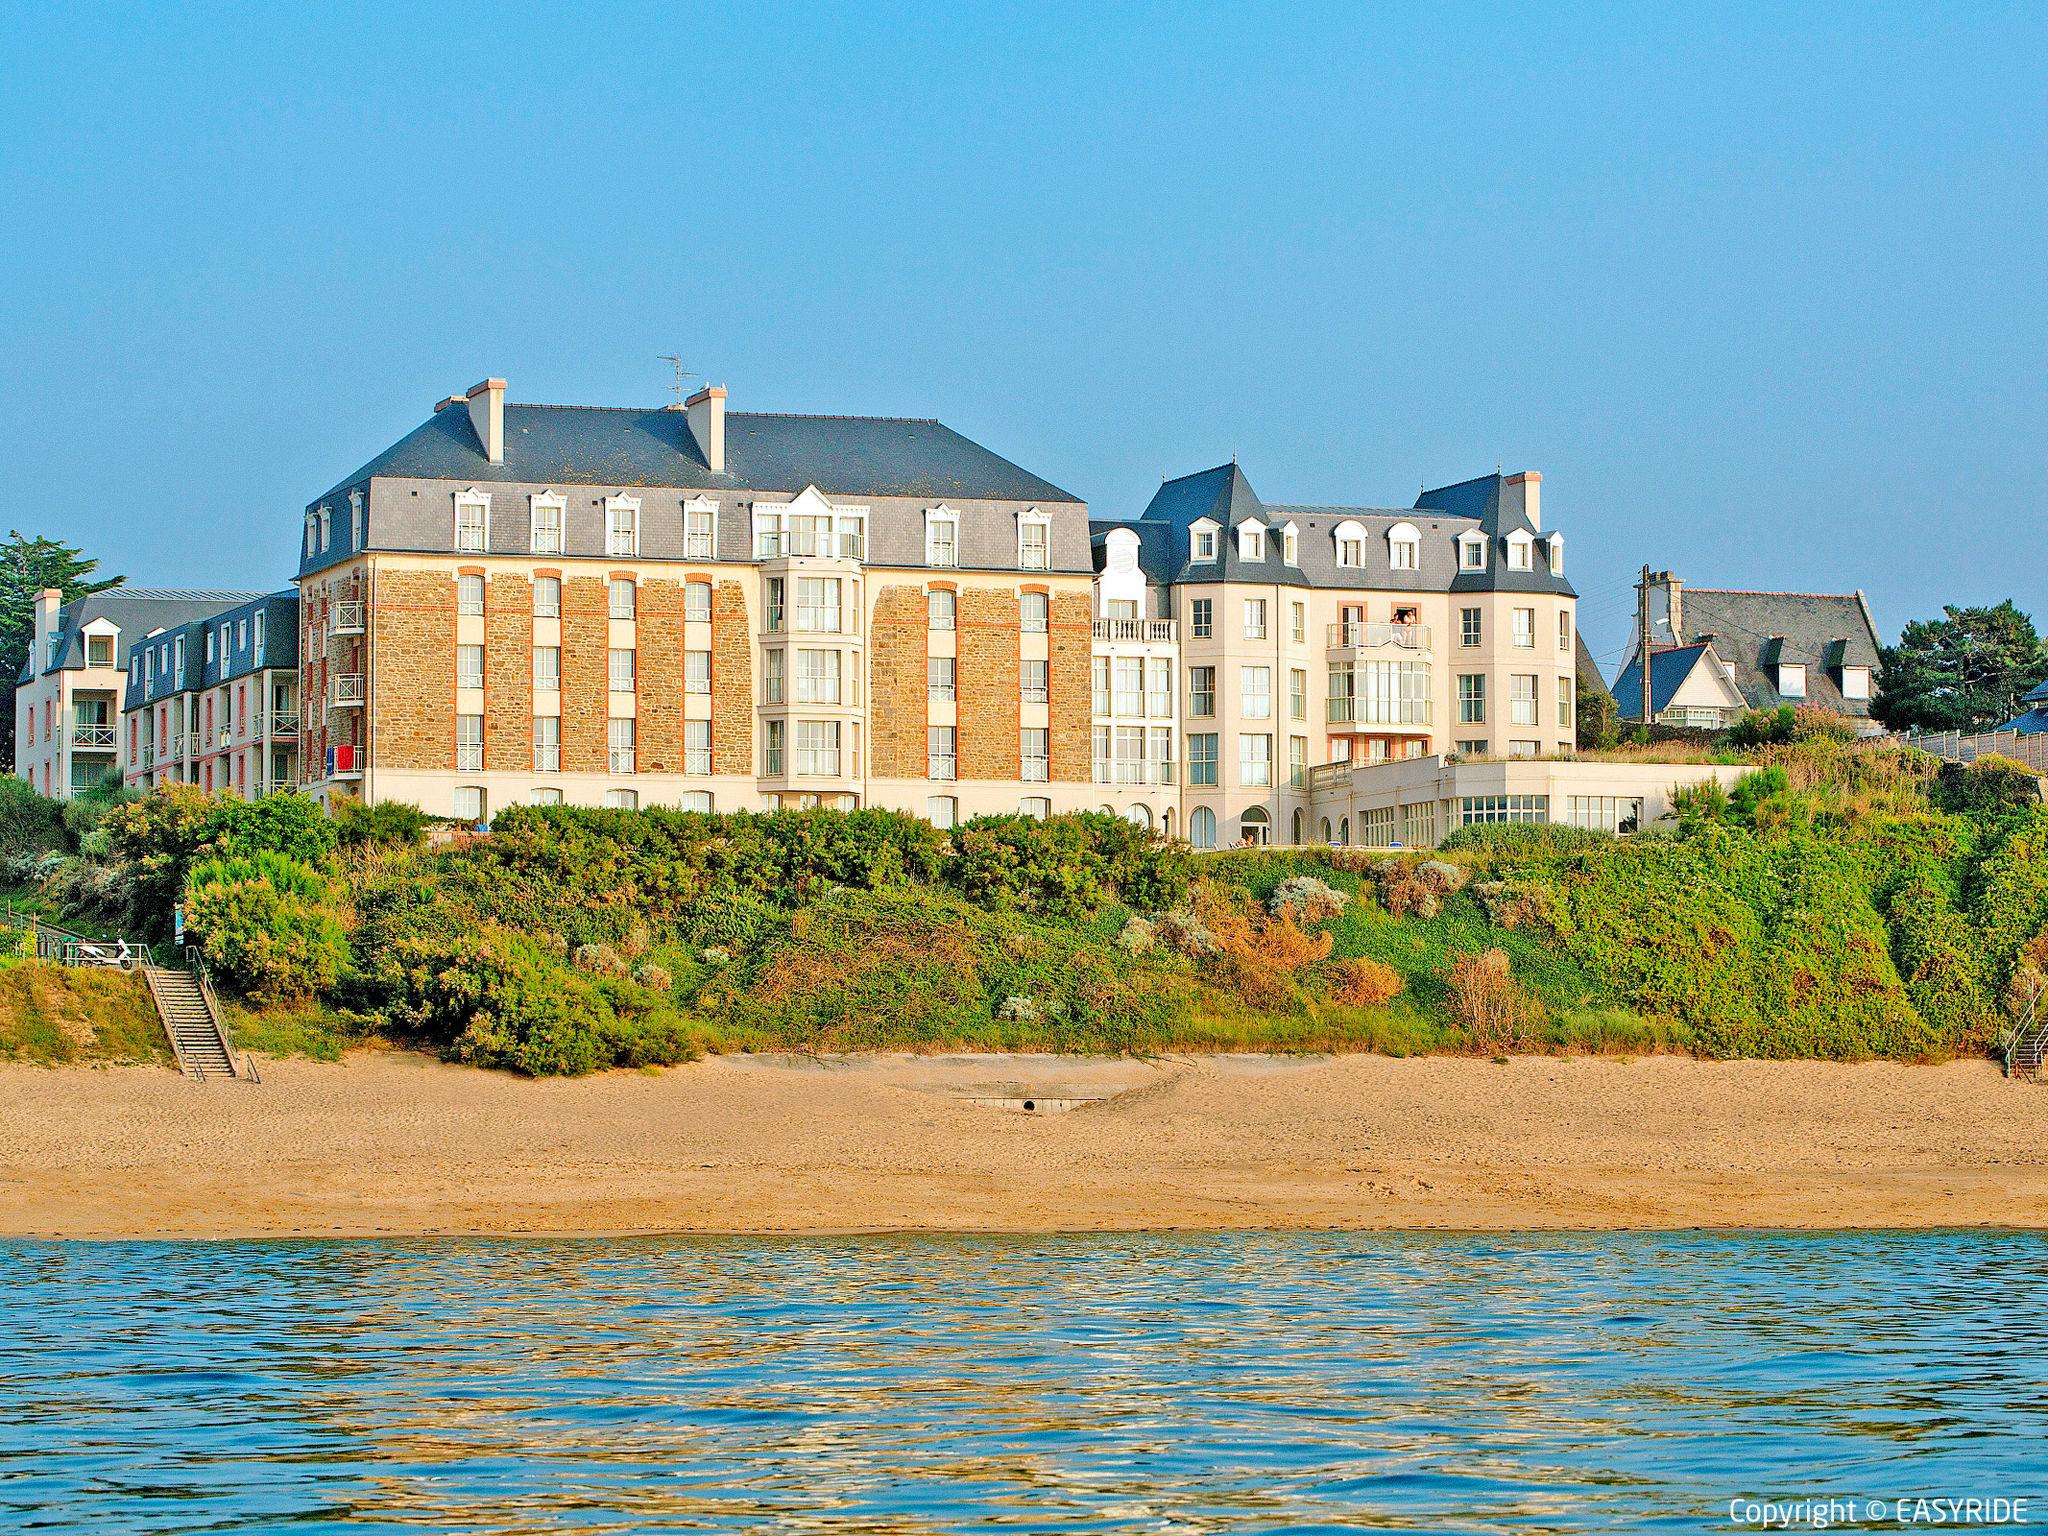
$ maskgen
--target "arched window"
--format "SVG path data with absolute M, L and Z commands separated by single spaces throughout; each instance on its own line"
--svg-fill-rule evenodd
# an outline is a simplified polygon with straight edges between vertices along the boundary
M 1349 846 L 1350 840 L 1350 825 L 1348 815 L 1340 820 L 1337 846 Z
M 1333 532 L 1333 540 L 1339 566 L 1349 568 L 1361 567 L 1365 564 L 1364 555 L 1367 534 L 1364 525 L 1356 520 L 1347 519 L 1338 523 Z
M 1325 817 L 1321 820 L 1320 830 L 1322 843 L 1326 845 L 1330 844 L 1332 840 L 1332 824 L 1329 818 Z
M 1297 807 L 1292 814 L 1291 833 L 1291 842 L 1298 845 L 1304 841 L 1305 821 L 1305 812 Z
M 1134 804 L 1125 812 L 1125 818 L 1134 825 L 1149 830 L 1152 825 L 1152 818 L 1149 808 L 1141 804 Z
M 1215 849 L 1217 840 L 1217 825 L 1215 813 L 1207 807 L 1197 807 L 1189 816 L 1190 840 L 1196 849 Z
M 1175 835 L 1175 821 L 1173 808 L 1169 808 L 1164 811 L 1162 821 L 1162 829 L 1164 836 L 1170 839 Z
M 1387 531 L 1390 568 L 1396 571 L 1412 571 L 1419 568 L 1420 531 L 1413 524 L 1404 521 L 1393 525 Z
M 1265 809 L 1259 806 L 1251 806 L 1242 813 L 1240 821 L 1240 841 L 1257 845 L 1266 845 L 1270 840 L 1270 819 Z

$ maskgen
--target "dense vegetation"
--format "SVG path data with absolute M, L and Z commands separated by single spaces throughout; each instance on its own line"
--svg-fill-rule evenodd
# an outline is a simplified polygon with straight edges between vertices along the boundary
M 1559 826 L 1468 829 L 1430 858 L 1304 847 L 1198 856 L 1107 815 L 983 819 L 946 834 L 917 819 L 880 811 L 715 815 L 532 807 L 502 812 L 489 835 L 445 834 L 430 845 L 423 817 L 387 806 L 330 821 L 290 795 L 247 805 L 181 788 L 59 816 L 0 801 L 0 848 L 16 878 L 76 920 L 160 937 L 176 900 L 218 978 L 245 1001 L 239 1027 L 276 1047 L 331 1051 L 342 1038 L 374 1037 L 427 1046 L 458 1060 L 543 1074 L 680 1061 L 707 1049 L 1052 1048 L 1094 1051 L 1237 1048 L 1511 1051 L 1685 1049 L 1708 1055 L 1929 1058 L 1988 1049 L 2048 973 L 2048 814 L 2037 778 L 1995 758 L 1964 769 L 1807 722 L 1760 721 L 1747 730 L 1754 770 L 1726 794 L 1715 785 L 1683 796 L 1678 823 L 1621 840 Z

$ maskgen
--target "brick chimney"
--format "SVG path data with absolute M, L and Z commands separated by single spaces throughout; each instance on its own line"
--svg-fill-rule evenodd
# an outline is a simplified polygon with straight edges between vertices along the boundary
M 490 464 L 504 463 L 504 401 L 506 382 L 503 378 L 489 378 L 471 387 L 466 396 L 471 423 L 483 452 Z
M 1507 476 L 1502 481 L 1501 509 L 1504 514 L 1518 512 L 1525 516 L 1533 530 L 1540 532 L 1542 528 L 1540 502 L 1541 472 L 1527 471 Z
M 707 385 L 685 402 L 686 422 L 712 474 L 723 474 L 725 470 L 725 416 L 727 391 L 723 385 Z

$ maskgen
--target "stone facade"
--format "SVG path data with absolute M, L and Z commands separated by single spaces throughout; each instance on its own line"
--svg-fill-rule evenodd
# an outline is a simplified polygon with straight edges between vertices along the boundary
M 891 585 L 883 588 L 875 599 L 869 639 L 872 695 L 868 706 L 872 726 L 870 772 L 877 778 L 921 779 L 925 775 L 929 713 L 927 678 L 929 623 L 925 588 L 917 586 Z
M 968 586 L 959 595 L 957 680 L 959 777 L 968 780 L 1014 781 L 1020 778 L 1020 603 L 1017 589 Z
M 532 591 L 530 582 L 520 573 L 497 573 L 487 583 L 485 631 L 485 766 L 493 771 L 518 771 L 532 767 Z
M 453 573 L 396 569 L 380 573 L 369 612 L 374 675 L 369 692 L 369 736 L 379 761 L 403 768 L 452 770 L 455 766 L 456 660 L 456 583 Z M 329 672 L 351 670 L 346 657 L 331 654 L 335 647 L 359 642 L 330 642 Z
M 563 773 L 604 773 L 608 765 L 609 675 L 609 599 L 607 581 L 602 577 L 566 576 L 562 582 L 561 613 L 561 763 Z
M 1087 783 L 1092 779 L 1091 730 L 1092 603 L 1087 592 L 1058 592 L 1051 597 L 1049 623 L 1050 774 L 1054 782 Z
M 649 579 L 640 582 L 637 599 L 637 766 L 642 773 L 678 773 L 683 770 L 683 589 L 676 581 Z
M 712 623 L 713 772 L 718 775 L 744 775 L 753 773 L 753 639 L 745 590 L 738 581 L 720 580 L 714 589 Z

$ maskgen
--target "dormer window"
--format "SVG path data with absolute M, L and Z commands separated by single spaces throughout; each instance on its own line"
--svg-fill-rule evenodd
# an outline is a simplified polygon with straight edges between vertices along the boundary
M 483 552 L 487 544 L 489 501 L 487 496 L 477 490 L 457 494 L 455 498 L 455 546 L 459 552 Z
M 1419 569 L 1419 554 L 1420 534 L 1413 524 L 1402 522 L 1391 526 L 1387 533 L 1390 569 L 1397 571 L 1413 571 Z
M 350 549 L 360 549 L 363 543 L 363 518 L 364 494 L 360 489 L 349 492 L 351 513 L 350 526 Z
M 1364 525 L 1354 520 L 1347 520 L 1339 523 L 1333 531 L 1333 539 L 1339 566 L 1346 568 L 1363 568 L 1367 534 Z
M 1265 534 L 1262 528 L 1247 525 L 1239 527 L 1239 558 L 1249 562 L 1262 562 L 1265 557 Z
M 691 560 L 710 560 L 715 558 L 717 538 L 717 504 L 708 498 L 692 497 L 684 503 L 684 558 Z
M 1218 527 L 1215 523 L 1204 520 L 1194 525 L 1191 531 L 1191 560 L 1195 563 L 1214 563 L 1218 558 Z
M 638 551 L 638 516 L 640 504 L 637 498 L 623 496 L 605 497 L 606 529 L 606 554 L 613 558 L 636 558 Z
M 1050 566 L 1049 550 L 1051 526 L 1050 516 L 1034 509 L 1021 515 L 1018 527 L 1018 563 L 1021 570 L 1048 570 Z
M 1291 525 L 1282 528 L 1282 556 L 1284 563 L 1290 566 L 1299 566 L 1299 539 L 1297 529 Z
M 315 514 L 310 510 L 306 517 L 305 540 L 305 553 L 307 558 L 311 558 L 316 552 L 317 522 Z
M 1508 565 L 1511 570 L 1533 570 L 1534 540 L 1527 532 L 1518 530 L 1508 537 Z
M 926 515 L 925 559 L 927 565 L 937 567 L 956 567 L 958 563 L 958 514 L 951 509 L 941 506 L 930 509 Z
M 1807 693 L 1806 669 L 1803 664 L 1781 663 L 1777 667 L 1778 691 L 1781 696 L 1788 698 L 1805 698 Z
M 1473 532 L 1459 536 L 1459 566 L 1461 571 L 1482 571 L 1486 569 L 1486 540 L 1483 534 Z
M 1548 541 L 1548 558 L 1550 573 L 1555 577 L 1562 577 L 1564 573 L 1564 543 L 1562 534 L 1552 533 Z
M 1846 665 L 1842 668 L 1841 691 L 1844 700 L 1867 701 L 1871 696 L 1871 669 L 1865 666 Z

